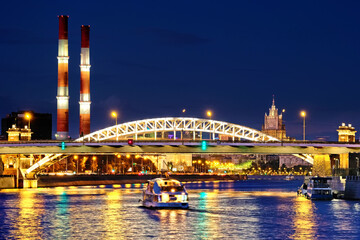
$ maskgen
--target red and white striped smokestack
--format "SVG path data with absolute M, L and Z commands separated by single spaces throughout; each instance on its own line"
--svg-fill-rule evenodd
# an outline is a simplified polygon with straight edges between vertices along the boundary
M 80 81 L 80 102 L 79 100 L 80 108 L 80 130 L 79 128 L 80 136 L 85 135 L 90 133 L 90 103 L 91 105 L 90 96 L 90 67 L 91 67 L 90 63 L 89 42 L 89 38 L 90 26 L 86 26 L 82 25 L 81 28 L 81 57 L 80 68 L 81 72 Z
M 68 20 L 69 16 L 60 15 L 62 16 L 58 16 L 59 20 L 59 32 L 58 55 L 58 79 L 57 102 L 57 130 L 56 139 L 63 140 L 68 138 L 69 132 L 68 112 L 69 106 L 68 80 L 68 61 L 69 57 L 68 52 Z

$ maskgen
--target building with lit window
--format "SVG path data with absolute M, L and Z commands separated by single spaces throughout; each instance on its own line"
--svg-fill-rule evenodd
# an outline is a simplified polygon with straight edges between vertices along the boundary
M 343 124 L 337 129 L 338 133 L 338 141 L 341 142 L 355 142 L 355 134 L 356 132 L 354 127 L 350 124 L 346 125 L 345 123 L 341 123 Z
M 280 140 L 288 140 L 290 139 L 286 136 L 286 132 L 285 125 L 283 124 L 282 113 L 285 111 L 283 110 L 281 114 L 278 114 L 278 109 L 276 108 L 274 98 L 273 99 L 272 105 L 269 110 L 269 114 L 265 114 L 264 124 L 262 127 L 262 132 L 269 135 L 277 138 Z
M 27 129 L 31 129 L 32 134 L 31 137 L 32 140 L 48 140 L 52 138 L 52 115 L 48 113 L 36 113 L 32 111 L 20 111 L 16 112 L 9 114 L 4 118 L 2 118 L 1 125 L 1 135 L 6 137 L 8 140 L 8 131 L 13 128 L 13 125 L 20 129 L 25 129 L 25 125 Z M 24 133 L 23 135 L 24 139 L 25 137 Z M 28 117 L 25 116 L 28 114 Z

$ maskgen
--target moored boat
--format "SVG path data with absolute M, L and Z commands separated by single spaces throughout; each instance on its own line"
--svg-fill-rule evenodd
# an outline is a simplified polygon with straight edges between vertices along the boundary
M 301 195 L 309 199 L 316 200 L 329 200 L 333 199 L 333 194 L 329 182 L 333 178 L 327 177 L 311 177 L 308 182 L 305 181 L 298 191 L 298 195 Z
M 156 178 L 148 181 L 148 185 L 143 191 L 143 197 L 142 202 L 144 207 L 157 208 L 185 208 L 183 209 L 189 208 L 188 199 L 188 194 L 183 184 L 177 180 L 173 179 L 163 178 Z

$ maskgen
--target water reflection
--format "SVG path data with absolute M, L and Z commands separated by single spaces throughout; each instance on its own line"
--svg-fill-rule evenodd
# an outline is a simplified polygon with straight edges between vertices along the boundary
M 293 235 L 290 237 L 293 239 L 314 239 L 315 237 L 316 230 L 315 221 L 314 211 L 315 205 L 311 200 L 306 199 L 302 197 L 295 197 L 294 200 L 294 206 L 293 204 L 295 215 L 294 213 L 293 222 L 293 226 L 295 231 Z
M 338 200 L 334 200 L 329 210 L 333 215 L 337 223 L 333 226 L 337 232 L 350 232 L 354 230 L 353 223 L 352 215 L 354 214 L 358 214 L 358 210 L 357 209 L 359 204 L 354 202 L 351 202 L 352 204 L 349 202 Z M 350 214 L 344 214 L 345 211 Z
M 106 200 L 105 205 L 103 209 L 103 216 L 102 216 L 104 231 L 105 231 L 104 238 L 109 239 L 115 239 L 118 237 L 120 238 L 124 236 L 124 232 L 126 229 L 126 223 L 124 222 L 123 215 L 121 211 L 122 207 L 122 195 L 121 191 L 116 189 L 117 190 L 110 191 L 106 193 Z
M 280 191 L 251 191 L 240 191 L 236 189 L 223 188 L 219 189 L 206 189 L 210 183 L 206 183 L 203 189 L 189 189 L 190 209 L 186 210 L 167 209 L 153 210 L 142 208 L 138 201 L 142 193 L 138 186 L 116 188 L 102 187 L 73 187 L 27 190 L 8 190 L 0 192 L 0 238 L 11 239 L 156 239 L 255 239 L 310 239 L 323 238 L 344 239 L 355 238 L 360 235 L 360 206 L 359 202 L 342 200 L 324 201 L 311 201 L 301 197 L 297 197 L 294 192 L 287 189 Z
M 25 239 L 32 238 L 40 239 L 42 234 L 41 219 L 43 212 L 43 208 L 40 207 L 43 205 L 43 199 L 37 195 L 35 190 L 23 190 L 18 195 L 18 201 L 17 206 L 19 213 L 17 217 L 14 222 L 13 221 L 14 226 L 10 233 L 11 238 Z

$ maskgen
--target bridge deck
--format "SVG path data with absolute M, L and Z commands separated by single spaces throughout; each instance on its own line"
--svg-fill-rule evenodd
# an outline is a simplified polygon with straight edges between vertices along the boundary
M 57 153 L 66 154 L 95 154 L 118 153 L 150 153 L 154 154 L 169 153 L 194 153 L 199 154 L 203 153 L 220 154 L 335 154 L 360 152 L 360 144 L 324 142 L 326 143 L 312 142 L 248 142 L 225 142 L 207 141 L 207 150 L 201 150 L 201 142 L 197 141 L 138 141 L 132 146 L 128 145 L 127 141 L 109 142 L 66 142 L 66 147 L 63 151 L 60 146 L 60 142 L 55 141 L 45 142 L 39 142 L 31 141 L 29 142 L 12 142 L 0 143 L 0 154 L 53 154 Z

